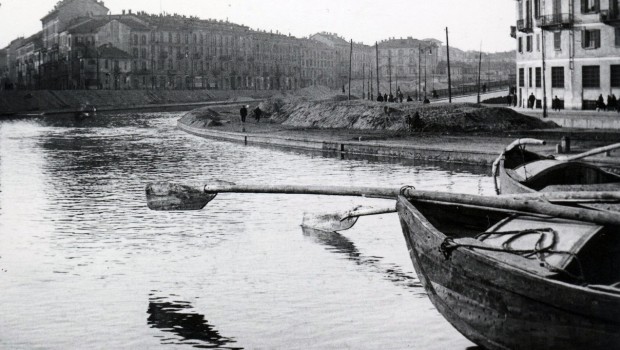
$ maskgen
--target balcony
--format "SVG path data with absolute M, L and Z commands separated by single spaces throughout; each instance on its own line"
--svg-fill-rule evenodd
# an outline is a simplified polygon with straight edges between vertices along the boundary
M 614 26 L 620 26 L 620 11 L 611 9 L 612 10 L 602 10 L 600 13 L 600 19 L 603 23 Z
M 555 14 L 537 17 L 536 23 L 538 27 L 544 30 L 553 30 L 571 28 L 574 22 L 573 17 L 570 13 L 563 13 L 559 14 Z
M 519 32 L 528 33 L 532 33 L 533 31 L 532 21 L 527 21 L 522 19 L 517 21 L 517 29 Z

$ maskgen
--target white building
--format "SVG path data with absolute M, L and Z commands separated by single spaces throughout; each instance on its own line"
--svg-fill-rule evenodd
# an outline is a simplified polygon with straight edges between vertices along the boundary
M 537 98 L 533 108 L 542 108 L 543 87 L 546 88 L 547 107 L 551 108 L 551 101 L 556 96 L 561 100 L 564 107 L 568 109 L 594 109 L 598 98 L 602 95 L 606 103 L 608 95 L 620 96 L 620 0 L 517 0 L 517 99 L 519 106 L 527 107 L 528 97 L 532 94 Z M 545 72 L 543 80 L 543 55 L 545 63 Z

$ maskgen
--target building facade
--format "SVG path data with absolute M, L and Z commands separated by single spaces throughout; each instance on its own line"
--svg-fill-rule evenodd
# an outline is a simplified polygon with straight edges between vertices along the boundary
M 202 19 L 174 14 L 150 14 L 123 10 L 121 14 L 112 14 L 101 0 L 61 0 L 41 21 L 43 30 L 27 38 L 18 38 L 1 51 L 3 58 L 0 62 L 4 88 L 31 89 L 231 89 L 276 90 L 297 89 L 315 85 L 321 85 L 340 89 L 348 84 L 350 71 L 354 85 L 371 89 L 378 77 L 381 83 L 381 92 L 395 91 L 403 85 L 409 91 L 426 89 L 425 76 L 433 90 L 443 49 L 440 41 L 434 39 L 392 38 L 372 46 L 351 42 L 333 33 L 321 32 L 303 39 L 277 32 L 258 30 L 221 20 Z
M 602 96 L 606 103 L 609 95 L 620 96 L 620 0 L 516 0 L 517 19 L 515 36 L 517 43 L 517 99 L 519 106 L 525 107 L 542 108 L 544 97 L 548 107 L 552 107 L 552 100 L 557 96 L 562 107 L 569 109 L 595 109 L 597 100 Z M 534 106 L 529 106 L 528 99 L 532 94 L 535 98 Z

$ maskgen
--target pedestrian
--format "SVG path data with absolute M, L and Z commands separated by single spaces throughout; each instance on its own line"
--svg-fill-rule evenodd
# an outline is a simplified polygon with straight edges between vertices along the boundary
M 388 96 L 386 92 L 383 97 L 384 101 L 384 102 L 388 102 Z
M 617 109 L 618 100 L 617 99 L 615 95 L 616 94 L 612 94 L 611 96 L 612 100 L 612 104 L 607 107 L 611 109 L 612 110 Z
M 420 128 L 420 123 L 421 125 L 419 112 L 416 111 L 416 112 L 414 115 L 412 123 L 412 129 L 415 130 L 416 128 Z
M 406 117 L 406 121 L 408 129 L 409 132 L 413 131 L 413 119 L 410 114 L 407 114 Z
M 607 107 L 608 105 L 610 110 L 611 110 L 613 105 L 611 95 L 608 95 L 607 98 Z
M 391 102 L 389 103 L 395 102 L 394 96 L 391 92 L 389 95 L 388 102 Z
M 483 84 L 482 91 L 483 89 L 483 93 L 486 93 L 487 88 L 486 84 Z
M 240 112 L 241 122 L 244 123 L 246 122 L 246 118 L 248 113 L 248 110 L 246 105 L 243 105 L 240 110 Z
M 413 100 L 411 96 L 409 95 L 408 94 L 406 102 L 407 101 L 408 102 L 412 102 Z
M 424 102 L 423 100 L 423 104 L 430 104 L 430 99 L 429 101 L 428 97 L 425 97 Z
M 535 105 L 536 99 L 533 93 L 532 92 L 528 99 L 528 108 L 529 108 L 533 109 Z
M 561 102 L 557 96 L 558 95 L 556 95 L 552 103 L 552 109 L 555 111 L 560 111 L 561 107 Z
M 258 105 L 254 111 L 254 115 L 255 119 L 257 122 L 258 123 L 260 122 L 260 118 L 262 114 L 262 111 Z
M 378 92 L 377 101 L 378 102 L 383 102 L 383 96 L 379 93 Z
M 606 106 L 602 94 L 600 94 L 597 100 L 596 105 L 597 111 L 604 110 L 605 110 Z
M 507 104 L 508 106 L 512 106 L 512 96 L 510 93 L 507 97 Z
M 513 93 L 512 96 L 513 103 L 513 107 L 517 107 L 517 101 L 516 94 Z
M 401 93 L 403 92 L 399 92 L 398 96 L 400 103 L 402 103 L 404 98 L 403 94 Z

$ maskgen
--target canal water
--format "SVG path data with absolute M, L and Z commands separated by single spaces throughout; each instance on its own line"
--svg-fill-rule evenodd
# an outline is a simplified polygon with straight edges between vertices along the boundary
M 134 349 L 466 349 L 474 345 L 453 329 L 431 305 L 413 270 L 396 213 L 363 218 L 350 230 L 335 234 L 304 231 L 300 226 L 304 212 L 321 213 L 350 209 L 358 205 L 386 206 L 395 204 L 391 200 L 310 196 L 220 194 L 206 209 L 196 212 L 153 212 L 146 208 L 144 188 L 151 181 L 207 182 L 214 179 L 253 184 L 363 185 L 390 186 L 414 185 L 418 188 L 491 195 L 493 185 L 487 169 L 328 157 L 316 154 L 259 148 L 201 139 L 175 129 L 180 113 L 127 113 L 102 115 L 92 120 L 77 121 L 71 118 L 0 122 L 0 349 L 65 349 L 69 348 Z

